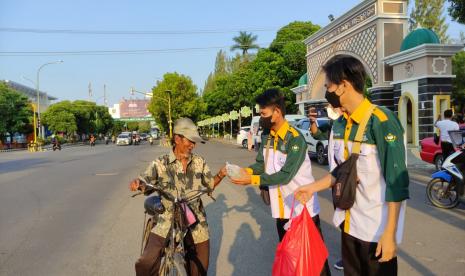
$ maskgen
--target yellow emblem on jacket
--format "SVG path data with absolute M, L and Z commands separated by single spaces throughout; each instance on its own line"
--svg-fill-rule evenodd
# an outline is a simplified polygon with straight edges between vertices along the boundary
M 395 142 L 397 138 L 396 136 L 391 133 L 389 133 L 389 134 L 385 136 L 385 140 L 390 143 Z

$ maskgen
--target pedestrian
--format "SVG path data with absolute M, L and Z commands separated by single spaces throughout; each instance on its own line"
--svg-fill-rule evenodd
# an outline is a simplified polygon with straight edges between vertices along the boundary
M 336 56 L 329 60 L 323 67 L 326 77 L 325 86 L 327 90 L 325 96 L 329 103 L 335 108 L 342 107 L 345 113 L 335 121 L 332 128 L 334 141 L 334 158 L 331 162 L 335 169 L 323 178 L 299 188 L 295 195 L 304 202 L 312 198 L 314 193 L 335 186 L 336 195 L 341 196 L 343 185 L 353 184 L 356 189 L 353 198 L 354 204 L 346 210 L 336 208 L 333 221 L 337 227 L 342 224 L 343 230 L 341 236 L 344 275 L 397 275 L 397 260 L 396 256 L 397 244 L 401 243 L 404 225 L 406 201 L 409 197 L 409 180 L 405 158 L 404 131 L 396 115 L 387 108 L 373 105 L 364 96 L 364 87 L 366 75 L 363 64 L 355 58 L 347 56 Z M 336 183 L 336 176 L 340 177 L 339 170 L 344 171 L 351 160 L 355 160 L 356 171 L 350 171 L 356 180 Z M 357 131 L 360 125 L 366 125 L 365 132 Z M 352 150 L 357 152 L 360 147 L 359 154 L 351 156 Z
M 449 131 L 459 130 L 460 129 L 458 123 L 452 120 L 453 114 L 452 110 L 450 109 L 444 111 L 444 120 L 438 120 L 435 125 L 439 130 L 439 132 L 441 143 L 441 148 L 442 152 L 443 160 L 446 160 L 448 156 L 449 156 L 456 151 L 455 150 L 450 137 L 449 135 Z
M 256 163 L 242 170 L 241 177 L 230 179 L 234 184 L 243 185 L 254 185 L 268 188 L 272 216 L 275 220 L 279 241 L 281 241 L 286 233 L 285 226 L 289 219 L 294 200 L 294 191 L 301 185 L 314 181 L 310 159 L 307 153 L 307 145 L 303 135 L 286 121 L 285 116 L 286 110 L 284 97 L 278 89 L 268 89 L 255 99 L 260 111 L 260 125 L 263 129 L 262 142 L 256 158 Z M 317 195 L 306 203 L 308 210 L 321 234 L 319 214 L 320 208 Z M 295 217 L 303 211 L 303 205 L 296 201 L 295 206 Z M 321 275 L 331 275 L 327 261 L 326 262 Z
M 189 118 L 181 118 L 176 121 L 174 125 L 172 143 L 173 147 L 170 153 L 162 156 L 152 162 L 140 177 L 169 193 L 176 197 L 192 194 L 203 188 L 214 189 L 226 175 L 225 166 L 213 177 L 205 159 L 198 155 L 192 153 L 197 143 L 204 142 L 198 133 L 197 127 Z M 209 233 L 205 210 L 200 198 L 188 204 L 197 218 L 197 223 L 190 227 L 188 233 L 185 238 L 186 260 L 189 275 L 207 275 L 209 259 Z M 166 211 L 157 217 L 155 226 L 149 235 L 146 247 L 135 265 L 136 275 L 158 275 L 162 254 L 166 244 L 167 236 L 171 228 L 172 207 L 173 203 L 163 198 L 162 202 Z M 134 191 L 140 189 L 147 195 L 153 192 L 136 178 L 130 185 L 130 189 Z
M 95 141 L 96 139 L 94 135 L 92 133 L 90 136 L 90 145 L 91 147 L 95 146 Z

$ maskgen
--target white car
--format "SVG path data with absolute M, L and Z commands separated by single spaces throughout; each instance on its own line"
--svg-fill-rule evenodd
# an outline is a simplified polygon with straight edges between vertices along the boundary
M 241 128 L 237 135 L 236 141 L 238 145 L 242 145 L 243 148 L 247 148 L 247 141 L 248 133 L 250 130 L 250 126 L 245 126 L 247 127 L 241 127 Z
M 117 137 L 116 144 L 117 145 L 130 145 L 131 143 L 131 139 L 130 135 L 126 134 L 121 134 Z
M 322 165 L 327 164 L 328 160 L 328 137 L 325 137 L 325 139 L 317 139 L 313 137 L 309 130 L 310 126 L 310 122 L 308 117 L 297 122 L 295 126 L 303 135 L 307 143 L 310 156 L 316 158 L 317 162 Z M 328 128 L 330 123 L 330 119 L 325 117 L 321 118 L 317 118 L 317 126 L 319 127 Z

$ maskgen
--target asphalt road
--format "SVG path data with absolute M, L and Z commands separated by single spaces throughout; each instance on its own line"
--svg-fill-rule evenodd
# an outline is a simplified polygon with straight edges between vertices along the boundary
M 60 152 L 29 153 L 25 152 L 0 153 L 0 275 L 134 275 L 133 264 L 139 254 L 143 215 L 143 197 L 131 198 L 127 187 L 129 180 L 136 176 L 152 159 L 169 150 L 165 147 L 144 145 L 122 147 L 99 145 L 95 148 L 85 147 L 66 148 Z M 277 239 L 274 222 L 271 218 L 269 208 L 263 204 L 255 188 L 234 186 L 225 179 L 215 192 L 216 202 L 205 199 L 211 235 L 210 275 L 270 275 Z M 399 250 L 399 275 L 465 275 L 465 209 L 463 205 L 453 210 L 443 210 L 432 207 L 426 200 L 423 183 L 411 182 L 411 199 L 408 204 L 404 241 Z M 198 145 L 197 152 L 206 158 L 210 166 L 215 173 L 225 161 L 245 166 L 253 162 L 254 154 L 234 146 L 212 142 L 205 145 Z M 329 192 L 320 193 L 322 226 L 332 265 L 339 255 L 340 233 L 331 225 L 332 209 Z M 314 164 L 313 172 L 316 179 L 326 174 L 326 168 Z M 334 270 L 333 275 L 343 275 Z

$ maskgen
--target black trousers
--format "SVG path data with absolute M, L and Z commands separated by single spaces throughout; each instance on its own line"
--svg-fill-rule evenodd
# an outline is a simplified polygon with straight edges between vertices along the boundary
M 448 142 L 441 142 L 441 147 L 443 159 L 444 160 L 453 153 L 455 152 L 455 150 L 452 143 Z
M 288 219 L 276 219 L 277 232 L 278 232 L 279 239 L 280 243 L 284 237 L 286 230 L 284 229 L 284 225 L 290 220 Z M 320 225 L 320 222 L 319 215 L 317 215 L 313 217 L 312 218 L 320 234 L 322 239 L 324 240 Z M 323 276 L 326 275 L 330 276 L 331 274 L 328 262 L 328 260 L 327 259 L 322 270 L 321 274 L 319 274 Z
M 371 242 L 366 242 L 358 239 L 342 231 L 342 256 L 344 267 L 344 275 L 350 276 L 354 275 L 367 276 L 396 276 L 398 271 L 397 266 L 397 256 L 388 262 L 378 262 L 379 257 L 375 257 L 377 243 Z

